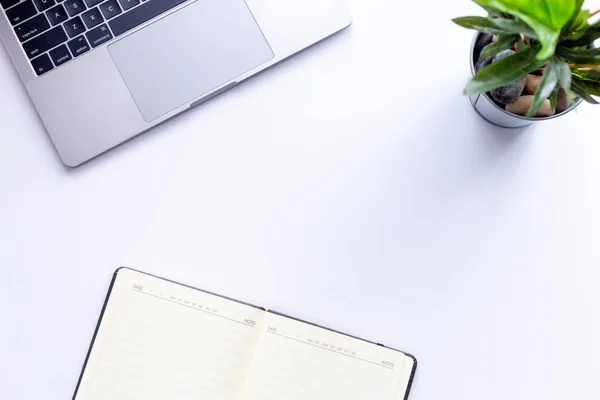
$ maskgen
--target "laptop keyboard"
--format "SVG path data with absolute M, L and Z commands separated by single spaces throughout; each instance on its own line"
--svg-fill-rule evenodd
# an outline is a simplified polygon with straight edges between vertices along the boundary
M 0 5 L 12 25 L 25 53 L 30 60 L 35 73 L 39 76 L 76 58 L 181 4 L 189 0 L 0 0 Z

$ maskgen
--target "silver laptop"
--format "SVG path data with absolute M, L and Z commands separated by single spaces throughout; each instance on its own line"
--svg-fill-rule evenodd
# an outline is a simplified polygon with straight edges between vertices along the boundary
M 348 26 L 352 21 L 344 0 L 0 0 L 0 36 L 63 162 L 69 166 L 77 166 L 148 129 L 233 87 L 237 84 L 299 51 Z

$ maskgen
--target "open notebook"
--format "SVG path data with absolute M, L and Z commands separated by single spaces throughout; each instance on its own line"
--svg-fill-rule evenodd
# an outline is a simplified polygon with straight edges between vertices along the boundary
M 136 271 L 124 268 L 116 270 L 73 400 L 284 400 L 403 400 L 407 398 L 417 361 L 410 355 L 259 308 Z

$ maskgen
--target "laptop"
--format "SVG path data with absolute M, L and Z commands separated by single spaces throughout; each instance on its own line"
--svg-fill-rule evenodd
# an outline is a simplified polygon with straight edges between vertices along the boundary
M 281 61 L 350 25 L 351 15 L 344 0 L 0 0 L 0 37 L 26 88 L 61 159 L 67 166 L 75 167 L 174 116 L 200 104 Z

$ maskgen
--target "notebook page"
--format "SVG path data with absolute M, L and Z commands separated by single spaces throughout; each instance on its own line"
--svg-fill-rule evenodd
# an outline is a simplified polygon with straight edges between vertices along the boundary
M 403 399 L 407 383 L 406 374 L 410 374 L 411 370 L 405 368 L 405 361 L 411 359 L 402 353 L 268 312 L 263 323 L 262 331 L 242 396 L 242 400 L 361 400 L 369 399 L 386 400 L 399 400 Z
M 120 269 L 118 274 L 75 400 L 231 400 L 238 399 L 265 312 L 261 310 L 127 269 Z
M 404 400 L 406 396 L 406 392 L 408 389 L 411 382 L 413 370 L 415 366 L 416 360 L 412 357 L 406 356 L 404 361 L 403 372 L 403 377 L 402 377 L 399 385 L 399 389 L 395 400 Z

